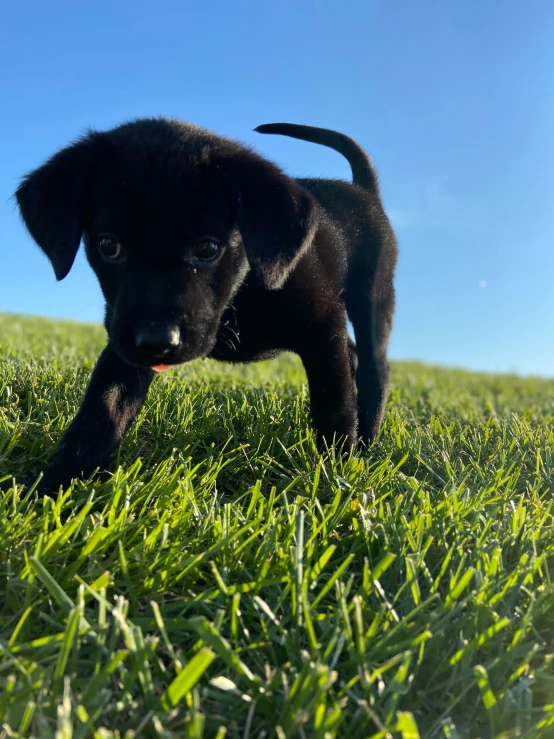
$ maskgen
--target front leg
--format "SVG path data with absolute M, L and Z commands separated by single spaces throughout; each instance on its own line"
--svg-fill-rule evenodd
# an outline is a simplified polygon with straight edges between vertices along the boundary
M 306 335 L 304 344 L 298 351 L 305 367 L 309 385 L 311 413 L 320 448 L 344 439 L 347 450 L 356 444 L 357 420 L 357 407 L 355 383 L 352 370 L 352 362 L 346 323 L 343 317 L 337 317 L 314 327 L 310 327 L 310 333 Z
M 98 467 L 105 464 L 140 411 L 155 373 L 151 369 L 133 367 L 121 361 L 108 344 L 100 356 L 94 369 L 81 406 L 75 418 L 66 431 L 57 450 L 38 487 L 39 493 L 54 492 L 61 486 L 67 486 L 73 478 L 86 478 Z

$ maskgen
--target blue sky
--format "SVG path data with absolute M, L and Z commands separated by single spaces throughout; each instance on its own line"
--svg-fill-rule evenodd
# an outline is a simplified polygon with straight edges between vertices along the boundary
M 338 154 L 310 144 L 253 133 L 259 123 L 285 120 L 334 128 L 355 137 L 371 154 L 380 175 L 384 202 L 398 234 L 401 251 L 396 283 L 398 299 L 390 356 L 488 370 L 554 375 L 554 5 L 551 1 L 397 0 L 283 0 L 278 3 L 239 0 L 159 3 L 98 1 L 94 3 L 4 1 L 0 35 L 0 310 L 101 321 L 102 303 L 99 289 L 81 254 L 67 280 L 57 284 L 49 264 L 23 230 L 10 197 L 20 177 L 89 127 L 102 129 L 140 115 L 168 115 L 186 119 L 248 143 L 295 175 L 349 176 L 348 167 Z

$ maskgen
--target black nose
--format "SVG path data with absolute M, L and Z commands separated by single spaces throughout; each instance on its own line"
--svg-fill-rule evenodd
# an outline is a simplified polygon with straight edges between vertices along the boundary
M 135 344 L 137 349 L 157 355 L 162 355 L 167 354 L 180 345 L 180 331 L 174 326 L 153 325 L 138 330 L 135 336 Z

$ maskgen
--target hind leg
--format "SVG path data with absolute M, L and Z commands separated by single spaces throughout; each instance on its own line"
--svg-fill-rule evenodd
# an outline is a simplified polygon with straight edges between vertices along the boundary
M 359 439 L 367 443 L 373 442 L 379 435 L 383 420 L 386 404 L 390 371 L 387 356 L 387 347 L 392 325 L 392 317 L 394 309 L 394 289 L 392 283 L 392 277 L 388 280 L 383 279 L 379 282 L 378 289 L 374 289 L 372 282 L 358 273 L 349 282 L 347 302 L 348 313 L 353 326 L 356 339 L 357 363 L 356 378 L 358 405 L 358 419 Z
M 372 443 L 377 439 L 380 433 L 384 416 L 388 392 L 390 369 L 386 354 L 386 349 L 378 349 L 374 354 L 373 358 L 368 362 L 361 362 L 357 373 L 359 420 L 359 439 L 368 443 Z

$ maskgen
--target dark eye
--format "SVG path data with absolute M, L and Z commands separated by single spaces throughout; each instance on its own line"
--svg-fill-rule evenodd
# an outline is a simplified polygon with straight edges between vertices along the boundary
M 210 262 L 215 260 L 219 255 L 221 251 L 221 246 L 217 241 L 210 239 L 206 239 L 198 244 L 195 248 L 193 253 L 195 260 L 202 262 Z
M 119 260 L 122 255 L 122 250 L 121 245 L 115 238 L 106 236 L 101 238 L 97 243 L 97 247 L 101 254 L 106 260 L 115 261 Z

